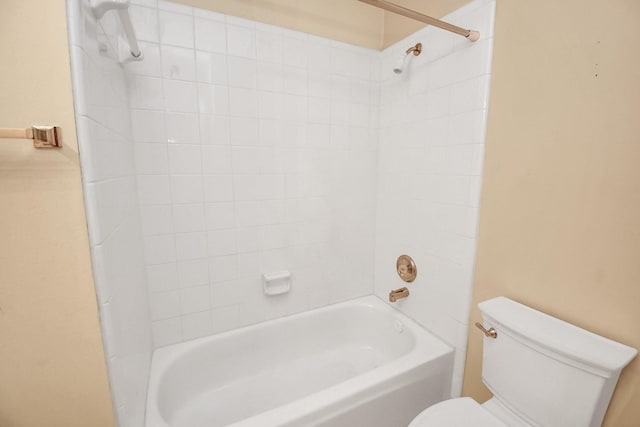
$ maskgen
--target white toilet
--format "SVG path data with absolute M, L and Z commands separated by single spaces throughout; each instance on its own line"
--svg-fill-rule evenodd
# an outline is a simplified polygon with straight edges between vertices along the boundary
M 478 304 L 483 316 L 486 329 L 493 328 L 498 335 L 494 338 L 486 334 L 484 339 L 482 376 L 484 383 L 495 396 L 481 405 L 471 398 L 450 399 L 427 408 L 410 423 L 409 427 L 595 427 L 601 424 L 621 371 L 638 353 L 635 349 L 592 333 L 503 297 L 499 297 Z

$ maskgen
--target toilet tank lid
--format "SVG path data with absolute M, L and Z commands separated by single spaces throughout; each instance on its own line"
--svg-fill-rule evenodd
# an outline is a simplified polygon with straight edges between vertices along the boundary
M 484 317 L 490 324 L 492 320 L 516 334 L 526 341 L 531 341 L 551 351 L 598 368 L 614 372 L 619 371 L 627 365 L 637 354 L 637 350 L 628 346 L 593 333 L 504 297 L 497 297 L 480 303 L 478 306 Z M 500 333 L 497 325 L 493 325 L 498 329 L 498 338 Z

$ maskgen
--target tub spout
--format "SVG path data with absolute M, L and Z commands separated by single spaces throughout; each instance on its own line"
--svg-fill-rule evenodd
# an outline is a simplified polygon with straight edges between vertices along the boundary
M 404 287 L 398 289 L 392 290 L 389 293 L 389 301 L 391 302 L 395 302 L 399 299 L 405 298 L 409 296 L 409 292 L 408 288 Z

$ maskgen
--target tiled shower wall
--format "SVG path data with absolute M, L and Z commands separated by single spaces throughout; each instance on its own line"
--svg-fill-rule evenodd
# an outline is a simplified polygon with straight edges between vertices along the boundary
M 138 186 L 153 334 L 157 347 L 372 293 L 375 191 L 379 86 L 376 75 L 379 53 L 293 31 L 171 3 L 147 1 L 130 9 L 145 58 L 143 62 L 127 64 Z M 262 291 L 261 274 L 289 269 L 293 284 L 290 294 L 268 297 Z
M 116 39 L 106 34 L 116 34 L 119 23 L 108 14 L 97 24 L 85 2 L 70 0 L 67 4 L 76 122 L 95 285 L 99 307 L 104 346 L 115 413 L 120 427 L 141 426 L 144 420 L 146 391 L 151 355 L 153 349 L 144 266 L 143 245 L 138 209 L 133 144 L 131 136 L 127 90 L 124 72 L 117 62 Z
M 495 0 L 477 0 L 449 15 L 444 20 L 481 31 L 481 39 L 473 44 L 461 37 L 433 28 L 426 28 L 386 49 L 382 59 L 381 120 L 378 170 L 375 280 L 374 293 L 384 300 L 390 289 L 406 285 L 395 273 L 395 259 L 401 253 L 411 254 L 418 267 L 418 278 L 409 286 L 411 296 L 398 302 L 394 305 L 455 348 L 455 361 L 452 394 L 457 397 L 461 392 L 469 319 L 473 271 L 475 262 L 477 227 L 492 54 Z M 395 76 L 391 71 L 400 52 L 417 42 L 423 42 L 423 52 L 420 56 L 411 58 L 403 74 Z
M 142 426 L 149 360 L 153 348 L 372 293 L 385 300 L 390 289 L 404 285 L 395 274 L 395 258 L 403 252 L 412 255 L 418 264 L 418 279 L 409 286 L 412 296 L 394 305 L 456 348 L 453 395 L 460 393 L 468 326 L 490 71 L 495 1 L 477 0 L 447 18 L 456 23 L 481 30 L 481 40 L 475 43 L 428 27 L 380 53 L 292 31 L 162 1 L 134 0 L 130 10 L 145 60 L 121 64 L 117 51 L 126 45 L 110 34 L 122 34 L 120 25 L 110 11 L 98 24 L 80 6 L 82 0 L 69 0 L 69 25 L 78 133 L 95 278 L 113 396 L 121 426 Z M 290 294 L 268 298 L 262 291 L 261 274 L 286 269 L 292 272 L 293 285 Z M 419 40 L 425 45 L 421 57 L 411 57 L 403 75 L 390 73 L 399 53 Z

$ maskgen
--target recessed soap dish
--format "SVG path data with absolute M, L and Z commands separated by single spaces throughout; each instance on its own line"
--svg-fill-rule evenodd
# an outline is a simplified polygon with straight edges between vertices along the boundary
M 290 291 L 291 285 L 291 273 L 286 270 L 279 271 L 270 273 L 266 273 L 262 275 L 263 283 L 263 288 L 266 295 L 274 296 L 286 293 Z

